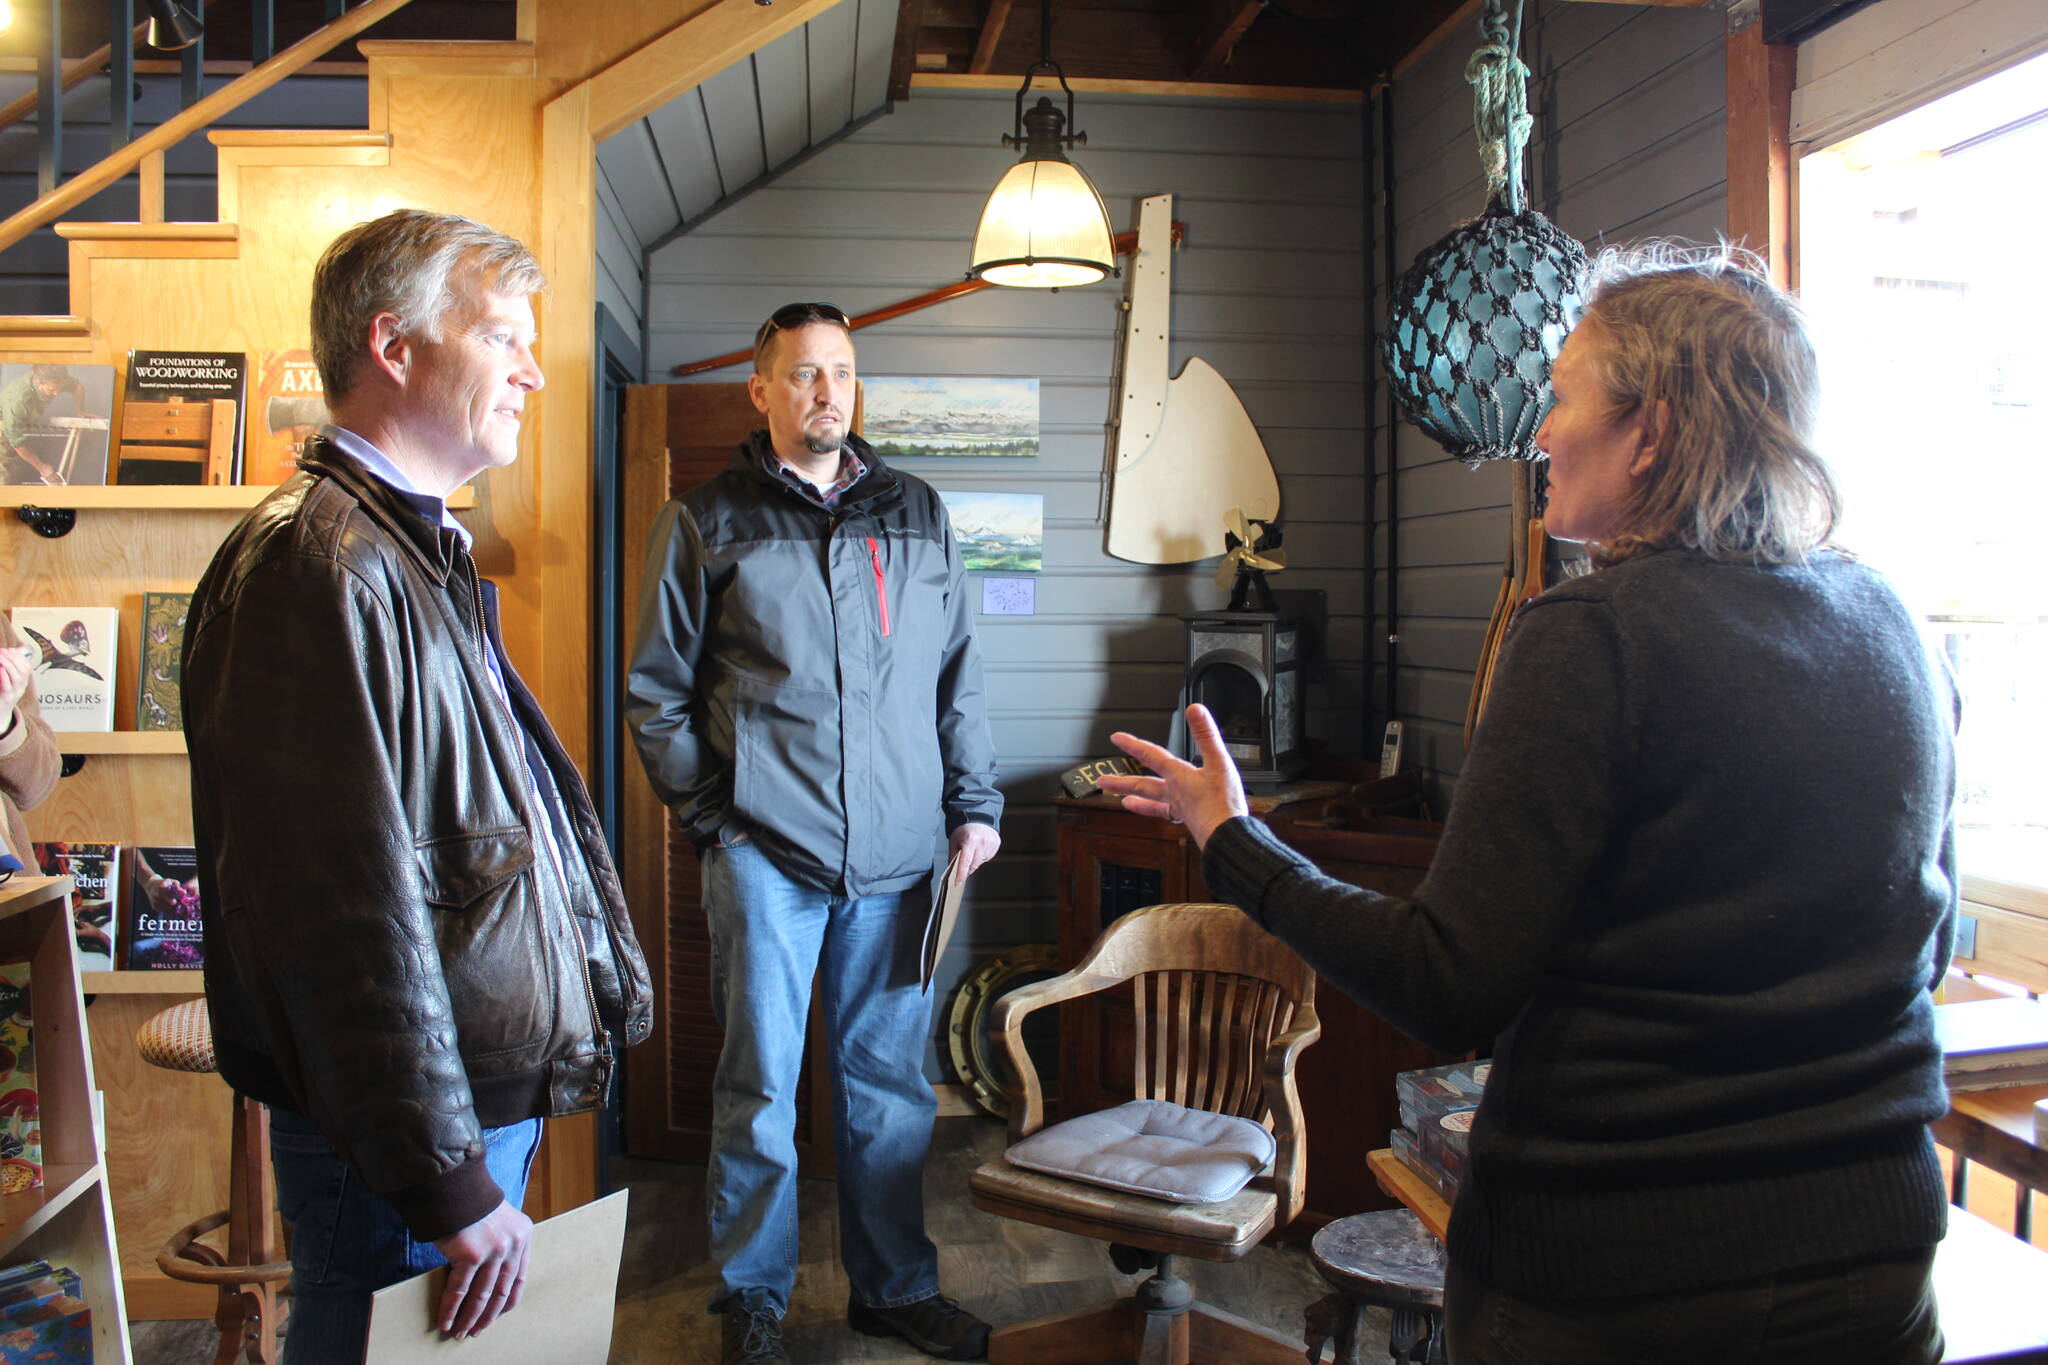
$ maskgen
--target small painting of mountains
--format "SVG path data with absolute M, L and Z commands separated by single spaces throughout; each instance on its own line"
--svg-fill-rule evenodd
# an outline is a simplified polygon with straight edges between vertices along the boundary
M 1039 494 L 940 491 L 967 570 L 974 571 L 1038 572 L 1043 566 L 1043 496 Z
M 906 457 L 1035 457 L 1039 452 L 1039 382 L 1037 378 L 983 377 L 921 378 L 882 376 L 862 380 L 862 435 L 885 460 Z

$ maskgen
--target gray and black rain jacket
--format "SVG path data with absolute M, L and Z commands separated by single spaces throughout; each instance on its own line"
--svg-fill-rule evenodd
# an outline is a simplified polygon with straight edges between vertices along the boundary
M 964 823 L 998 824 L 1002 807 L 964 569 L 940 496 L 922 481 L 888 467 L 856 436 L 847 441 L 869 470 L 828 510 L 767 471 L 767 432 L 756 432 L 720 475 L 663 507 L 651 534 L 628 689 L 628 718 L 654 789 L 699 847 L 744 831 L 786 876 L 837 894 L 857 896 L 902 890 L 931 876 L 939 816 L 948 832 Z

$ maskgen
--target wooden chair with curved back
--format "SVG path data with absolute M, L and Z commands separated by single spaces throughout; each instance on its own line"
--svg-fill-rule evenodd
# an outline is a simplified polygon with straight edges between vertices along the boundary
M 1134 1009 L 1133 1096 L 1248 1119 L 1271 1128 L 1275 1151 L 1269 1166 L 1233 1197 L 1207 1204 L 1177 1203 L 1024 1169 L 1001 1156 L 971 1176 L 972 1202 L 986 1212 L 1110 1242 L 1114 1261 L 1126 1273 L 1157 1266 L 1132 1296 L 1090 1310 L 1001 1327 L 990 1337 L 989 1361 L 1039 1365 L 1131 1358 L 1144 1365 L 1227 1362 L 1231 1365 L 1292 1365 L 1304 1358 L 1304 1344 L 1197 1302 L 1177 1263 L 1182 1256 L 1234 1262 L 1301 1211 L 1305 1189 L 1306 1138 L 1294 1073 L 1297 1056 L 1321 1034 L 1313 1003 L 1315 975 L 1292 951 L 1232 906 L 1176 903 L 1137 910 L 1112 923 L 1074 970 L 1010 993 L 994 1006 L 989 1031 L 1015 1076 L 1009 1130 L 1013 1144 L 1044 1127 L 1043 1090 L 1021 1035 L 1025 1016 L 1045 1006 L 1132 983 Z

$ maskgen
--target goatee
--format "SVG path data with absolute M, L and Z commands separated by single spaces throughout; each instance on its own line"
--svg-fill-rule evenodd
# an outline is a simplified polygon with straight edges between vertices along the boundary
M 804 439 L 805 446 L 813 454 L 825 454 L 839 452 L 843 445 L 843 434 L 835 429 L 821 434 L 807 434 Z

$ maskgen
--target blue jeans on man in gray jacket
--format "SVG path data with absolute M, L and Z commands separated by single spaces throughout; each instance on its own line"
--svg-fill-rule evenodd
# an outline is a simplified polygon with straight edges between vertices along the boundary
M 716 1116 L 706 1180 L 712 1254 L 723 1279 L 713 1309 L 744 1289 L 765 1289 L 778 1316 L 786 1312 L 799 1258 L 796 1189 L 795 1100 L 813 977 L 818 979 L 827 1026 L 835 1115 L 841 1255 L 855 1301 L 873 1307 L 900 1307 L 939 1292 L 936 1249 L 924 1231 L 922 1176 L 937 1106 L 922 1066 L 931 1010 L 919 980 L 918 955 L 928 908 L 927 887 L 863 897 L 838 896 L 788 879 L 748 839 L 703 849 L 703 898 L 712 948 L 712 1002 L 728 1032 L 715 1080 Z

